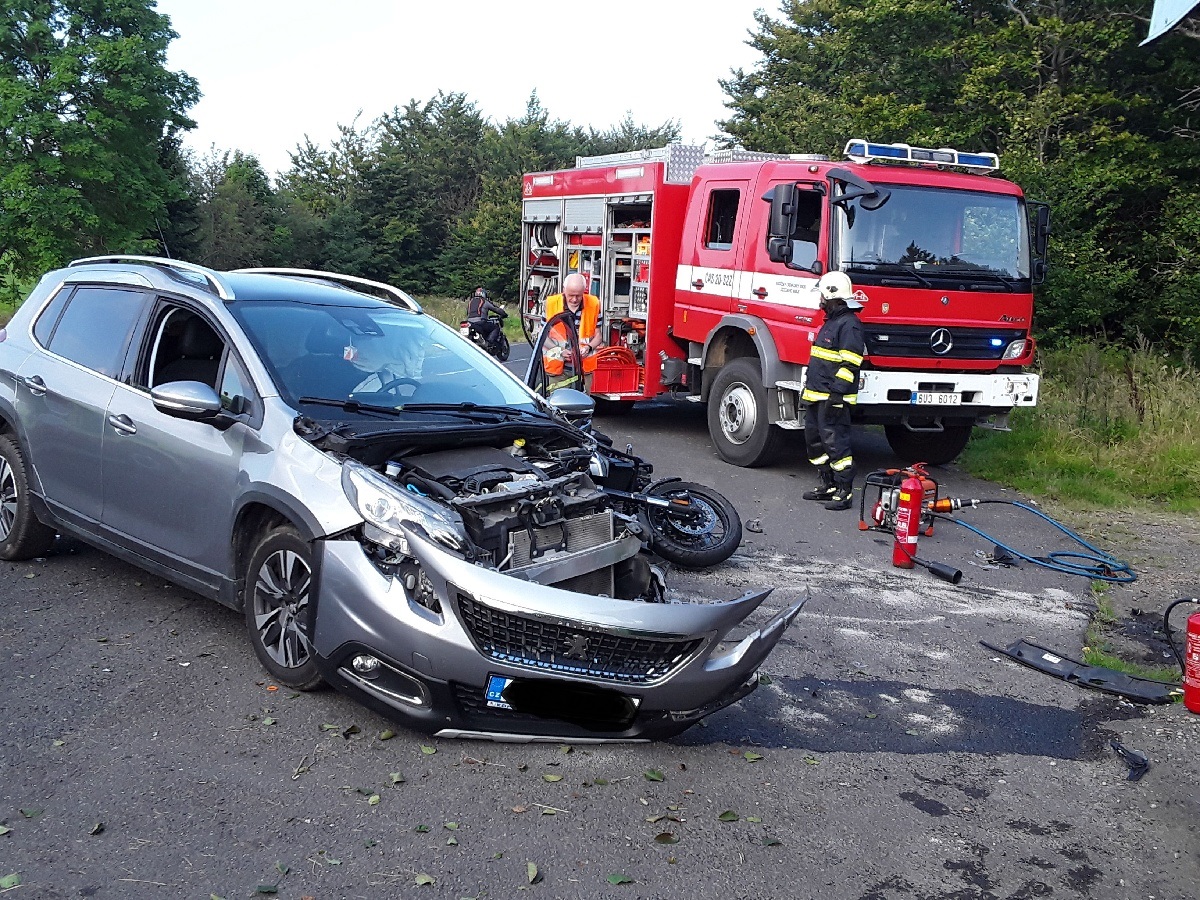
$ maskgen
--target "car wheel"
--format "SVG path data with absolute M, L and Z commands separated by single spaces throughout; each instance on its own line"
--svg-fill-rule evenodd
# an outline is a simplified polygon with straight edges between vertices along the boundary
M 44 555 L 51 548 L 56 535 L 55 531 L 38 520 L 32 508 L 25 458 L 20 448 L 11 436 L 0 436 L 0 559 L 12 561 L 24 560 Z
M 270 674 L 283 685 L 299 690 L 312 690 L 322 683 L 309 637 L 312 581 L 312 550 L 292 526 L 282 526 L 267 533 L 254 550 L 246 572 L 244 605 L 248 633 L 256 655 Z
M 726 461 L 741 467 L 753 467 L 769 464 L 782 448 L 784 437 L 782 430 L 768 422 L 766 389 L 763 385 L 757 358 L 742 357 L 732 360 L 717 373 L 709 398 L 707 415 L 709 431 L 717 452 Z

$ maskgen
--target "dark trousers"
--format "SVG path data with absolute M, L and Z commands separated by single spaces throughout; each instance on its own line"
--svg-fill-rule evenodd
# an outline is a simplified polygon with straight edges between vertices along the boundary
M 488 345 L 490 346 L 495 344 L 500 327 L 500 323 L 496 320 L 491 318 L 473 318 L 469 320 L 474 328 L 478 331 Z
M 834 484 L 840 488 L 852 488 L 854 476 L 854 467 L 850 441 L 851 429 L 850 411 L 844 403 L 836 405 L 830 401 L 808 403 L 805 410 L 805 436 L 808 458 L 821 471 L 830 475 Z

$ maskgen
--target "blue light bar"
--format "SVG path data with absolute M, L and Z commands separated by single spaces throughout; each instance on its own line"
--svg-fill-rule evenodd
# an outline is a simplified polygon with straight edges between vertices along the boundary
M 953 167 L 984 172 L 996 171 L 999 167 L 998 155 L 989 153 L 964 153 L 951 148 L 920 148 L 901 143 L 888 144 L 874 143 L 859 139 L 848 141 L 844 154 L 853 161 L 862 163 L 879 162 L 896 162 Z
M 1004 343 L 1003 339 L 999 338 L 990 338 L 990 345 L 993 347 L 1001 347 Z

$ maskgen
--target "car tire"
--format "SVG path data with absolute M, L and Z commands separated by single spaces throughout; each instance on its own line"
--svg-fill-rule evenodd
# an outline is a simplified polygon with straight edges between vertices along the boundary
M 311 627 L 312 549 L 291 525 L 276 527 L 264 535 L 252 553 L 246 572 L 244 594 L 244 611 L 250 641 L 259 660 L 275 680 L 288 687 L 303 691 L 315 689 L 323 682 L 310 641 Z
M 38 520 L 33 510 L 28 481 L 28 467 L 23 453 L 13 437 L 0 434 L 0 560 L 19 561 L 46 555 L 56 538 L 56 531 Z
M 763 384 L 757 358 L 740 356 L 721 368 L 714 380 L 708 402 L 707 417 L 710 436 L 719 455 L 726 461 L 741 467 L 754 467 L 770 464 L 783 447 L 785 437 L 781 428 L 767 422 L 767 393 Z

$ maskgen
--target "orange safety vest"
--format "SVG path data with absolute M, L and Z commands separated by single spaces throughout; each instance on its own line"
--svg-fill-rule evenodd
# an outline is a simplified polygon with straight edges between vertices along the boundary
M 588 341 L 595 335 L 600 316 L 600 301 L 596 296 L 589 293 L 584 296 L 582 307 L 578 334 L 581 340 Z M 547 298 L 545 310 L 545 317 L 548 321 L 565 310 L 565 297 L 560 293 Z M 593 372 L 596 368 L 596 360 L 594 356 L 589 356 L 582 361 L 582 368 L 585 373 Z M 547 359 L 547 370 L 549 374 L 558 374 L 562 372 L 560 361 L 558 372 L 550 372 L 551 363 Z

